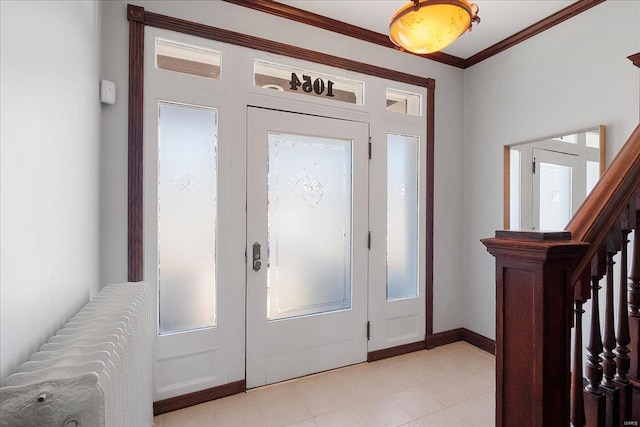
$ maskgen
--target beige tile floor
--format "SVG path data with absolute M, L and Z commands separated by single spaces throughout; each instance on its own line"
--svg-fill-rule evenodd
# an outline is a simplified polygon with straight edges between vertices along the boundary
M 365 363 L 260 388 L 236 395 L 158 416 L 154 420 L 156 427 L 221 427 L 225 426 L 240 427 L 262 426 L 331 427 L 370 426 L 388 427 L 403 426 L 457 426 L 495 426 L 495 357 L 464 342 L 457 342 L 428 351 L 424 350 L 371 363 Z

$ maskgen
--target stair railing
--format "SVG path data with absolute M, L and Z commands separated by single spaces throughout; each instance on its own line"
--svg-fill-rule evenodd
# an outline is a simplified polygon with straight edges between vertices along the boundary
M 496 231 L 496 237 L 481 240 L 496 260 L 496 426 L 581 426 L 585 425 L 606 426 L 631 425 L 640 419 L 640 359 L 638 355 L 640 336 L 640 232 L 634 233 L 634 247 L 631 268 L 631 282 L 627 284 L 628 235 L 638 229 L 640 198 L 640 126 L 638 126 L 569 223 L 563 232 Z M 583 307 L 590 301 L 589 337 L 583 353 Z M 614 283 L 614 257 L 620 252 L 620 282 Z M 603 300 L 605 309 L 602 314 L 598 308 Z M 601 280 L 606 277 L 606 283 L 601 293 Z M 617 305 L 613 298 L 616 292 L 620 296 Z

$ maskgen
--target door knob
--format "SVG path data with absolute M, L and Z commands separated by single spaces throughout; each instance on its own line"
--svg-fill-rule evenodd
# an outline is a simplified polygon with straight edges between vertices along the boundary
M 262 265 L 261 254 L 261 245 L 257 242 L 256 241 L 253 245 L 253 253 L 252 258 L 253 270 L 257 272 L 261 269 Z

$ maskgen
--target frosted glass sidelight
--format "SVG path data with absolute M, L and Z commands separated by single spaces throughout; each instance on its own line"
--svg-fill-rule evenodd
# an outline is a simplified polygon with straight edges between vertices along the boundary
M 269 132 L 268 213 L 268 269 L 267 276 L 268 296 L 267 311 L 269 320 L 274 320 L 351 308 L 352 186 L 352 141 Z
M 418 242 L 419 231 L 418 224 L 418 152 L 419 137 L 393 134 L 388 134 L 387 179 L 387 300 L 416 297 L 418 293 L 418 255 L 419 251 Z
M 572 167 L 555 164 L 540 162 L 540 229 L 556 231 L 563 230 L 570 219 L 572 214 Z
M 514 149 L 510 149 L 510 183 L 509 187 L 510 195 L 510 229 L 518 230 L 521 226 L 521 151 Z
M 596 161 L 589 161 L 589 159 L 586 163 L 586 194 L 588 195 L 597 183 L 600 177 L 600 163 Z
M 158 155 L 158 246 L 159 334 L 165 334 L 216 326 L 216 273 L 215 269 L 216 251 L 217 179 L 217 110 L 214 109 L 160 102 L 159 106 Z

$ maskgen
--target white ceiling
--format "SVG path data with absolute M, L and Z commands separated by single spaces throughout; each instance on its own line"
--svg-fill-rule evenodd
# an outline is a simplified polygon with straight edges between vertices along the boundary
M 471 33 L 465 33 L 451 45 L 443 50 L 443 52 L 465 59 L 572 4 L 576 0 L 470 0 L 478 5 L 481 22 Z M 409 0 L 277 0 L 278 2 L 367 29 L 384 34 L 388 34 L 388 24 L 395 11 L 407 4 Z

